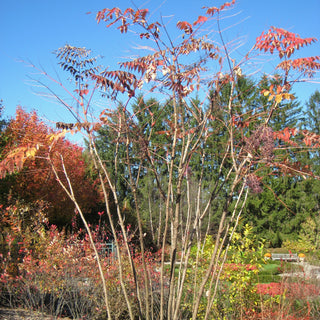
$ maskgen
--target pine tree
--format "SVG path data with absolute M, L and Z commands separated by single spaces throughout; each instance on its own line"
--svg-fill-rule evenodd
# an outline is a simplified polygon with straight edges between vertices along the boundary
M 307 109 L 305 113 L 305 127 L 311 131 L 319 135 L 320 133 L 320 93 L 317 89 L 311 96 L 306 104 Z
M 272 168 L 259 165 L 260 176 L 264 177 L 259 181 L 263 192 L 259 194 L 250 194 L 244 216 L 243 223 L 249 223 L 253 225 L 255 232 L 265 239 L 270 246 L 279 246 L 286 238 L 297 238 L 300 228 L 301 223 L 305 221 L 309 207 L 301 205 L 301 199 L 306 199 L 307 196 L 304 190 L 304 181 L 299 177 L 285 176 L 280 172 Z M 297 127 L 301 126 L 303 118 L 302 108 L 297 100 L 289 101 L 284 100 L 280 102 L 274 112 L 269 125 L 273 132 L 280 131 L 288 127 Z M 271 85 L 277 86 L 282 82 L 281 78 L 275 77 L 270 80 L 264 75 L 258 84 L 257 92 L 267 88 Z M 255 102 L 255 108 L 269 110 L 271 103 L 266 96 L 261 95 Z M 292 149 L 289 161 L 295 162 L 300 161 L 299 154 Z M 284 156 L 289 157 L 281 150 L 275 150 L 275 156 L 280 158 Z M 283 143 L 279 140 L 279 147 Z

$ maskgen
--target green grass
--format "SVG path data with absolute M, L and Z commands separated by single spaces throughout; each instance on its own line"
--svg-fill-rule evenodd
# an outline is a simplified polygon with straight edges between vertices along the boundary
M 278 270 L 279 266 L 280 268 L 280 263 L 270 263 L 263 265 L 261 270 L 260 272 L 268 273 L 272 273 L 274 274 L 279 273 Z
M 281 281 L 281 276 L 280 278 L 279 274 L 284 273 L 297 272 L 302 271 L 300 266 L 296 264 L 289 262 L 274 261 L 270 261 L 263 265 L 262 266 L 262 267 L 257 275 L 256 282 L 259 283 L 264 283 L 277 282 Z
M 256 280 L 257 283 L 262 283 L 279 282 L 281 278 L 280 279 L 279 272 L 280 274 L 279 268 L 281 265 L 280 263 L 276 262 L 273 262 L 262 265 L 262 267 L 257 275 Z

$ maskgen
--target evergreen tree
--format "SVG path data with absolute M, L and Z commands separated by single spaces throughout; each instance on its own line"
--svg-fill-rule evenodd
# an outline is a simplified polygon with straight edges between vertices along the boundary
M 305 125 L 306 129 L 307 129 L 319 135 L 320 135 L 320 93 L 317 89 L 311 96 L 306 104 L 305 121 Z
M 301 178 L 297 177 L 286 176 L 274 169 L 258 165 L 257 169 L 263 177 L 260 181 L 263 192 L 259 194 L 250 194 L 243 217 L 243 223 L 250 223 L 254 228 L 255 232 L 267 240 L 267 243 L 272 246 L 281 246 L 282 241 L 288 238 L 296 239 L 301 229 L 301 223 L 305 221 L 310 208 L 305 204 L 301 204 L 302 199 L 309 199 L 309 195 L 305 191 L 305 183 Z M 302 108 L 297 100 L 291 101 L 282 100 L 273 112 L 272 120 L 268 124 L 273 132 L 283 130 L 288 127 L 297 128 L 301 126 L 303 118 Z M 270 80 L 265 76 L 263 76 L 256 90 L 260 91 L 268 88 L 272 85 L 276 86 L 281 83 L 281 79 L 277 77 Z M 268 98 L 262 95 L 255 102 L 255 107 L 258 109 L 270 110 L 271 103 Z M 294 162 L 302 161 L 301 160 L 293 148 L 289 161 Z M 274 153 L 274 156 L 280 158 L 289 156 L 277 148 Z M 278 147 L 283 146 L 280 140 Z
M 308 102 L 306 103 L 305 120 L 303 124 L 304 129 L 306 129 L 320 136 L 320 93 L 317 89 L 310 97 Z M 309 150 L 309 152 L 304 155 L 304 160 L 312 169 L 315 175 L 320 176 L 320 152 L 317 150 Z

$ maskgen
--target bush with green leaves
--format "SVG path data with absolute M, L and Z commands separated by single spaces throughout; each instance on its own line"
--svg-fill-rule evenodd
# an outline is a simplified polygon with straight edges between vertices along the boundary
M 217 265 L 218 275 L 219 279 L 218 286 L 210 286 L 209 282 L 206 288 L 206 295 L 202 300 L 197 317 L 199 319 L 204 319 L 207 306 L 211 307 L 210 315 L 214 319 L 240 319 L 246 312 L 259 308 L 260 297 L 257 293 L 256 288 L 256 281 L 259 270 L 264 262 L 263 257 L 263 251 L 264 247 L 263 242 L 259 241 L 256 235 L 253 234 L 252 229 L 253 228 L 246 224 L 241 232 L 230 232 L 230 240 L 222 255 L 225 257 L 224 263 Z M 201 247 L 194 245 L 191 250 L 191 256 L 190 263 L 187 275 L 187 284 L 185 292 L 185 309 L 192 300 L 189 300 L 188 291 L 191 287 L 199 285 L 198 280 L 202 278 L 207 269 L 212 254 L 214 250 L 214 242 L 212 236 L 208 236 Z M 214 299 L 209 300 L 215 290 L 218 293 Z M 197 274 L 193 271 L 198 270 Z

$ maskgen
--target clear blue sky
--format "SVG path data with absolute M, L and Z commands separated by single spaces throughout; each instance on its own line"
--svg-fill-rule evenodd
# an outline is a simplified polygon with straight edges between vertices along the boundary
M 106 66 L 110 65 L 114 67 L 121 57 L 126 56 L 138 42 L 136 38 L 123 36 L 117 31 L 113 29 L 106 29 L 103 24 L 97 25 L 94 14 L 99 10 L 116 6 L 124 8 L 134 5 L 128 0 L 50 0 L 1 0 L 0 7 L 0 96 L 5 106 L 5 115 L 10 116 L 14 115 L 17 104 L 28 110 L 36 109 L 40 115 L 54 121 L 65 121 L 65 113 L 56 105 L 34 93 L 38 90 L 29 84 L 29 77 L 38 78 L 34 70 L 18 60 L 30 61 L 35 64 L 54 74 L 56 69 L 61 75 L 55 56 L 51 52 L 67 43 L 71 45 L 92 49 L 95 54 L 104 56 L 102 63 Z M 299 34 L 303 37 L 317 37 L 320 41 L 320 0 L 271 0 L 267 1 L 257 0 L 237 0 L 235 8 L 229 13 L 237 15 L 230 20 L 222 21 L 223 27 L 238 23 L 225 33 L 226 40 L 239 36 L 245 36 L 246 45 L 240 50 L 251 47 L 254 43 L 256 37 L 271 26 L 280 27 Z M 147 1 L 135 0 L 135 5 L 149 8 L 156 18 L 163 16 L 173 16 L 170 26 L 174 27 L 177 20 L 186 20 L 193 21 L 204 12 L 200 9 L 204 6 L 219 6 L 223 1 L 205 0 L 151 0 Z M 306 101 L 315 90 L 320 88 L 320 84 L 316 83 L 295 91 L 302 101 Z M 318 42 L 312 46 L 301 50 L 302 54 L 307 56 L 320 55 L 320 43 Z

